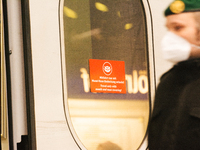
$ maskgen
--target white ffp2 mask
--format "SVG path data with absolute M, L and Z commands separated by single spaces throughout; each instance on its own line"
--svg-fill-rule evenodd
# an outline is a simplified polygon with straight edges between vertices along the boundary
M 191 49 L 191 45 L 188 41 L 181 37 L 169 31 L 168 31 L 166 35 L 164 37 L 161 43 L 161 46 L 164 58 L 165 59 L 174 63 L 180 62 L 188 59 L 190 55 Z

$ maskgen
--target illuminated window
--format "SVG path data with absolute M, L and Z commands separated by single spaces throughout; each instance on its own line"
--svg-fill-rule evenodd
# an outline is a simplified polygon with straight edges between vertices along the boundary
M 124 150 L 134 150 L 138 148 L 145 136 L 150 112 L 149 95 L 148 67 L 147 56 L 147 38 L 144 9 L 140 0 L 81 0 L 64 0 L 63 16 L 65 55 L 66 87 L 67 98 L 65 102 L 68 107 L 73 127 L 82 144 L 89 150 L 97 150 L 104 146 L 115 146 Z M 112 93 L 94 93 L 90 91 L 90 76 L 89 59 L 120 61 L 125 62 L 125 70 L 126 94 Z

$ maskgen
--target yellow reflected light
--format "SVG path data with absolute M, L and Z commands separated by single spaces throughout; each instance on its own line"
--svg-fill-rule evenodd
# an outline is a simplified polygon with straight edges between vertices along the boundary
M 127 23 L 124 28 L 126 29 L 124 30 L 128 30 L 132 28 L 133 26 L 133 24 L 131 23 Z
M 76 12 L 69 8 L 65 6 L 64 7 L 64 13 L 67 17 L 75 19 L 79 17 L 78 16 Z
M 117 13 L 117 14 L 121 19 L 121 14 L 119 10 Z
M 95 5 L 96 9 L 97 9 L 103 12 L 108 12 L 108 7 L 105 5 L 99 2 L 96 2 Z

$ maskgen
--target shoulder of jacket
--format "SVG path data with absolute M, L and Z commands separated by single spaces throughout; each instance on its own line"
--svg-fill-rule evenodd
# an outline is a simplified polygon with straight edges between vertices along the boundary
M 160 77 L 160 81 L 170 74 L 171 74 L 174 69 L 174 67 L 173 67 L 167 71 Z

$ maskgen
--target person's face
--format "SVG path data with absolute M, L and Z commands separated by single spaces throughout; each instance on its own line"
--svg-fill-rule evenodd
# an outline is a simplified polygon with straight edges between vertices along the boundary
M 182 13 L 178 14 L 170 15 L 166 17 L 166 26 L 168 29 L 170 31 L 180 36 L 185 39 L 192 44 L 196 45 L 200 45 L 199 34 L 197 30 L 196 19 L 195 21 L 194 14 L 189 12 L 187 13 Z

